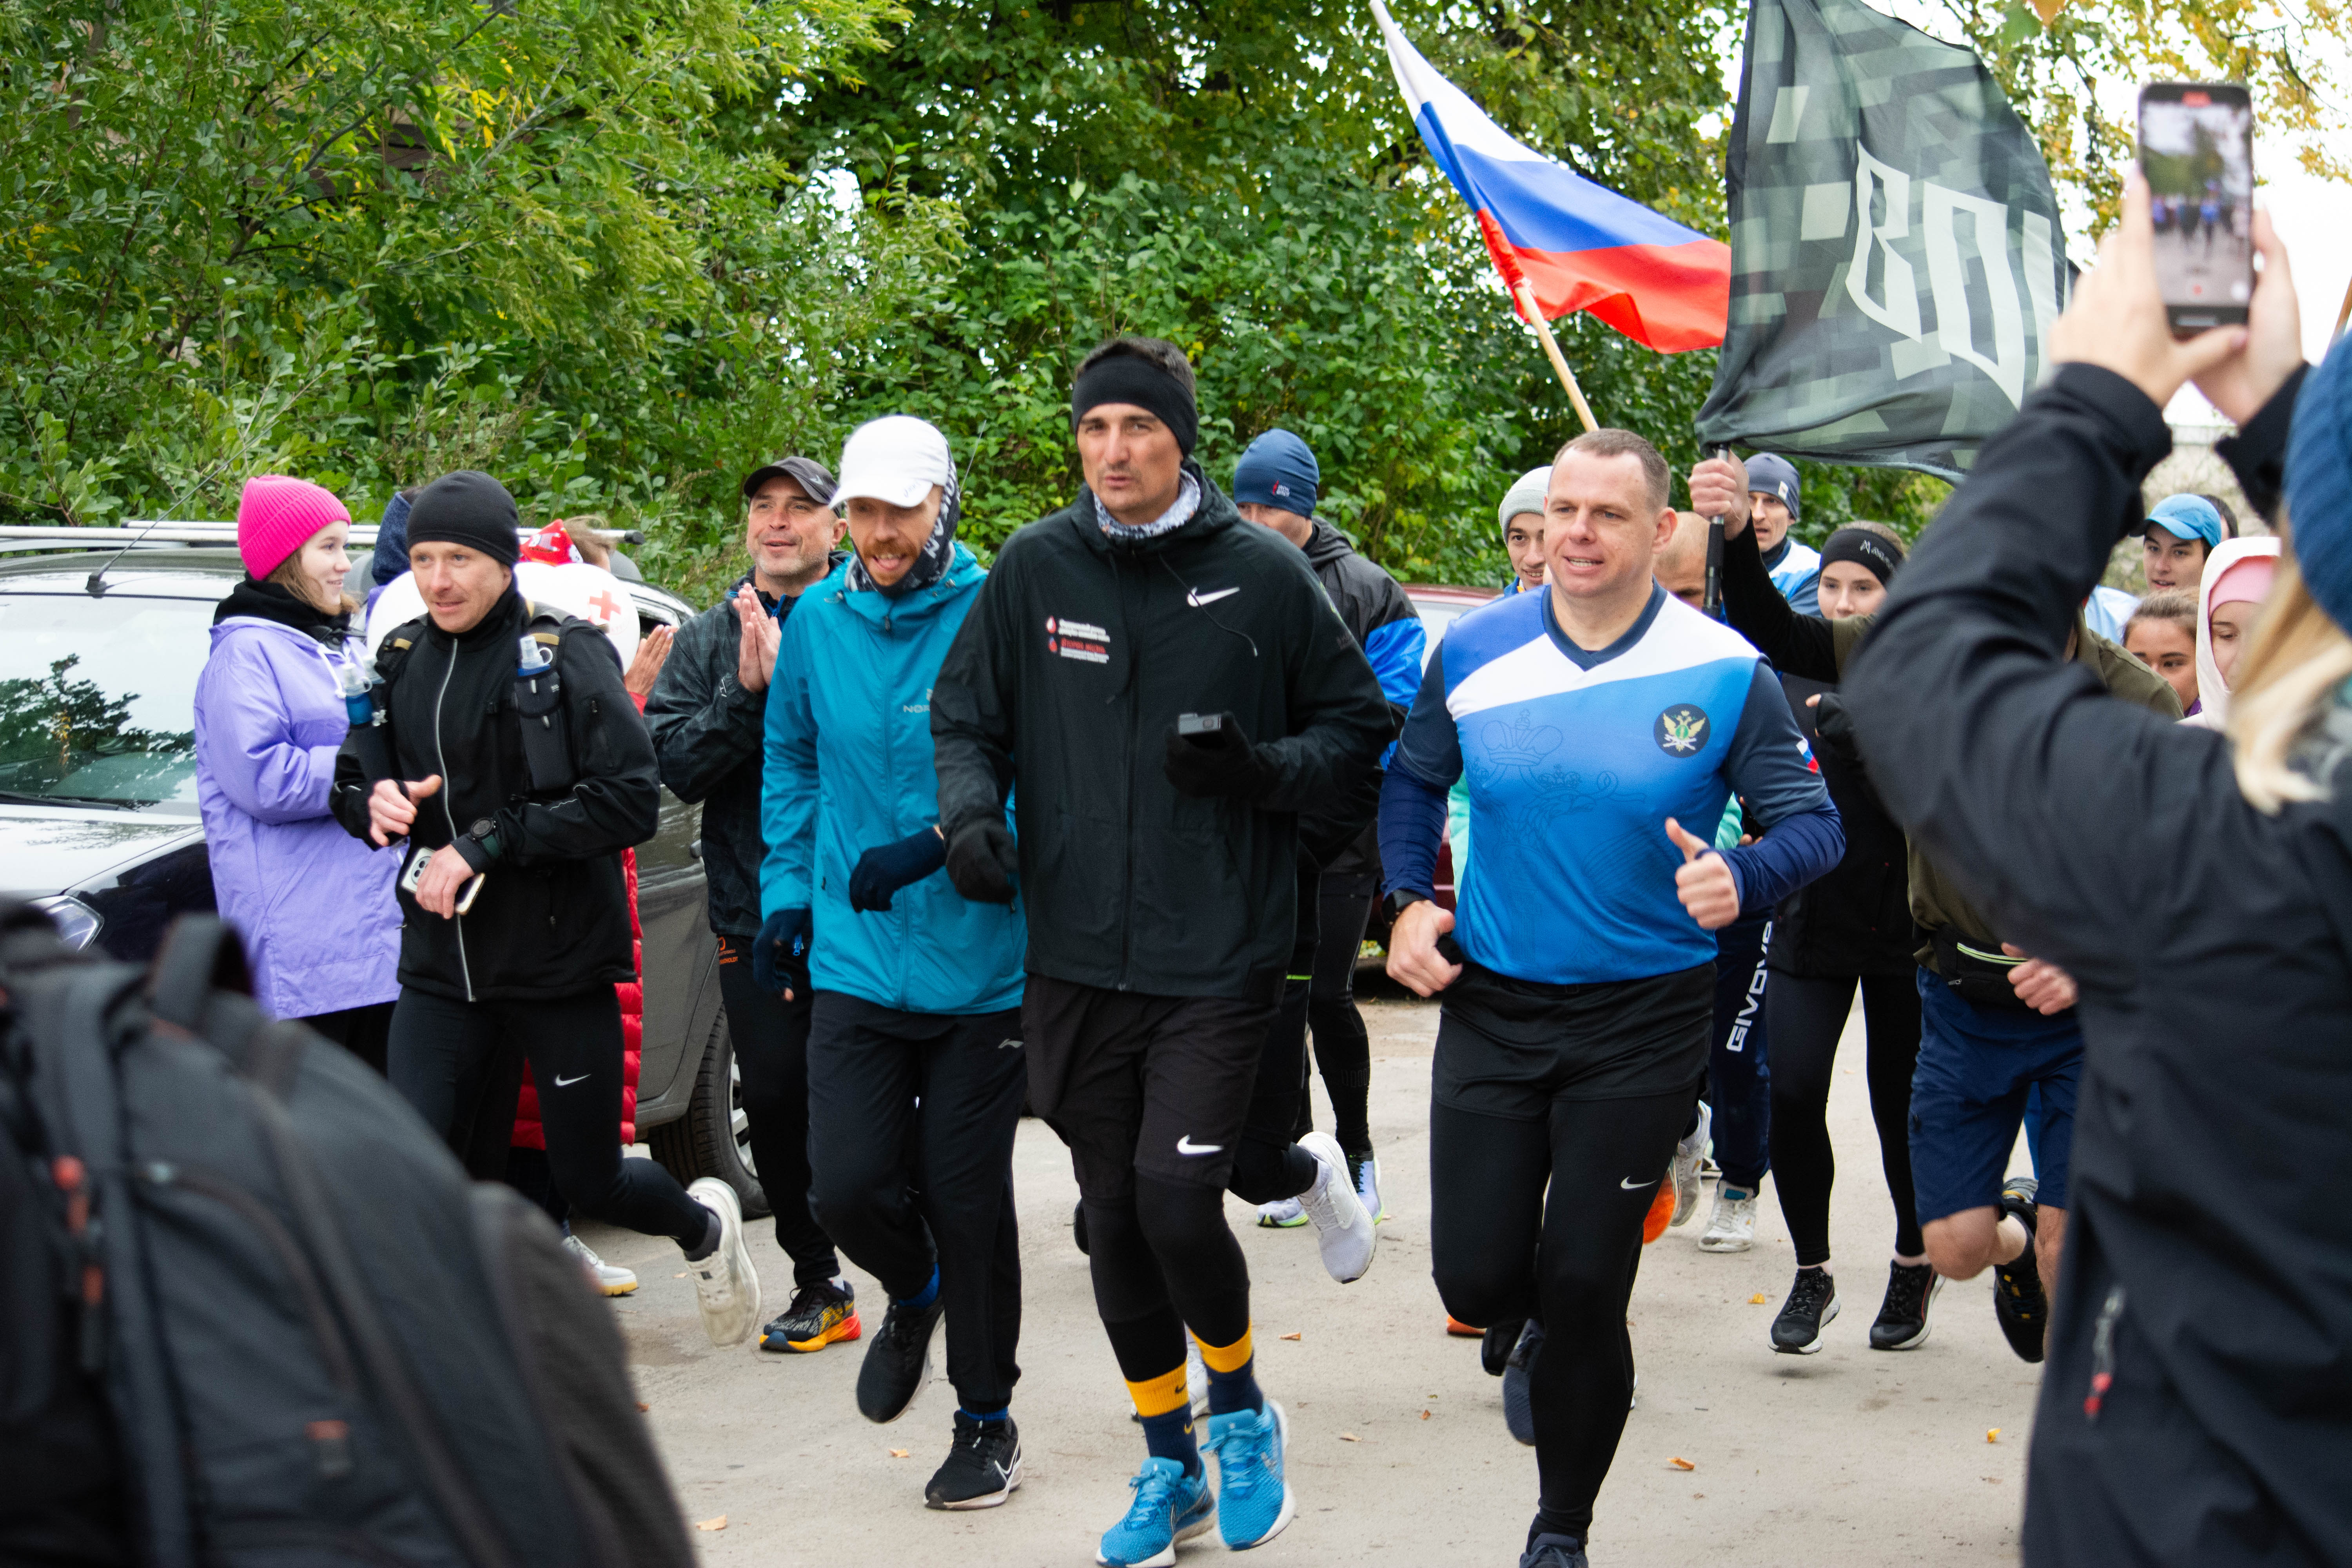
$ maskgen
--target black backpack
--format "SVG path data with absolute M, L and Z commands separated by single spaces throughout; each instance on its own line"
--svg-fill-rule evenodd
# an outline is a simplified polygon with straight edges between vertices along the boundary
M 392 1563 L 472 1568 L 629 1568 L 692 1563 L 683 1521 L 629 1386 L 619 1332 L 545 1217 L 503 1186 L 473 1186 L 447 1151 L 383 1078 L 303 1025 L 271 1021 L 246 994 L 243 954 L 228 928 L 208 916 L 179 921 L 150 970 L 68 954 L 47 924 L 21 909 L 0 912 L 0 1140 L 47 1208 L 59 1352 L 74 1361 L 56 1381 L 101 1389 L 113 1426 L 137 1561 L 153 1565 Z

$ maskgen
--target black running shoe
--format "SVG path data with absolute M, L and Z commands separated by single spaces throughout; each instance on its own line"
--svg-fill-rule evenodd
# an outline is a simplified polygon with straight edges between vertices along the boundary
M 1589 1568 L 1589 1562 L 1582 1541 L 1570 1537 L 1553 1533 L 1540 1533 L 1533 1536 L 1519 1561 L 1519 1568 Z
M 1780 1353 L 1811 1354 L 1821 1350 L 1820 1332 L 1837 1317 L 1841 1308 L 1832 1274 L 1825 1268 L 1798 1268 L 1789 1295 L 1770 1328 L 1771 1347 Z
M 830 1343 L 858 1339 L 863 1330 L 855 1307 L 854 1292 L 826 1280 L 797 1289 L 786 1312 L 771 1321 L 762 1331 L 760 1346 L 762 1351 L 808 1353 L 822 1350 Z
M 1880 1312 L 1868 1332 L 1871 1349 L 1885 1351 L 1906 1351 L 1925 1343 L 1929 1335 L 1928 1309 L 1944 1282 L 1930 1264 L 1906 1265 L 1897 1262 L 1890 1264 L 1890 1278 Z
M 1995 1268 L 1995 1301 L 1997 1319 L 2012 1351 L 2025 1363 L 2039 1364 L 2044 1358 L 2048 1308 L 2038 1268 L 2036 1241 L 2038 1182 L 2029 1176 L 2011 1180 L 2002 1189 L 2000 1204 L 2001 1213 L 2017 1216 L 2025 1228 L 2029 1243 L 2014 1260 Z
M 1505 1374 L 1509 1358 L 1518 1341 L 1526 1320 L 1507 1320 L 1486 1329 L 1482 1336 L 1481 1357 L 1483 1369 L 1489 1376 L 1499 1377 Z
M 1544 1345 L 1544 1330 L 1539 1321 L 1528 1320 L 1508 1358 L 1503 1378 L 1503 1401 L 1507 1428 L 1515 1440 L 1531 1447 L 1536 1442 L 1530 1386 L 1533 1369 Z
M 1023 1461 L 1017 1429 L 1011 1418 L 982 1423 L 959 1410 L 954 1416 L 954 1436 L 950 1453 L 929 1482 L 925 1495 L 927 1507 L 938 1510 L 962 1510 L 999 1507 L 1021 1483 Z
M 862 1363 L 856 1384 L 856 1403 L 861 1415 L 876 1424 L 893 1422 L 904 1414 L 932 1373 L 928 1344 L 943 1312 L 943 1301 L 936 1297 L 929 1308 L 912 1309 L 892 1300 Z

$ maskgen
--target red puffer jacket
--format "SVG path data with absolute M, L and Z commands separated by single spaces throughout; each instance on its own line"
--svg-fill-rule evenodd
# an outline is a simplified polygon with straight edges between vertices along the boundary
M 635 982 L 616 984 L 624 1037 L 624 1075 L 619 1140 L 625 1146 L 635 1142 L 634 1120 L 639 1078 L 643 1036 L 643 937 L 638 914 L 638 881 L 636 858 L 633 848 L 623 852 Z M 510 1146 L 546 1149 L 534 1080 L 526 1065 Z M 635 698 L 641 711 L 646 699 Z

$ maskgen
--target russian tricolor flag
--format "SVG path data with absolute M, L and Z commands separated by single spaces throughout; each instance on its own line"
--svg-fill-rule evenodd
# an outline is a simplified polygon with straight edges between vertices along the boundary
M 1464 93 L 1436 72 L 1405 38 L 1379 0 L 1370 0 L 1397 79 L 1429 153 L 1475 213 L 1490 252 L 1516 302 L 1525 283 L 1546 318 L 1585 310 L 1632 339 L 1661 352 L 1678 352 L 1720 344 L 1726 332 L 1730 248 L 1584 178 L 1511 138 Z

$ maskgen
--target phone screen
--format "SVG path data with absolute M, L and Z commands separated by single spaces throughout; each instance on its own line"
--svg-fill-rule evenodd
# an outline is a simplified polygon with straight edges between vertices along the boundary
M 2251 101 L 2245 88 L 2232 84 L 2154 83 L 2143 89 L 2138 108 L 2141 165 L 2150 188 L 2158 279 L 2174 327 L 2195 330 L 2244 322 L 2253 280 L 2251 227 L 2252 190 Z

